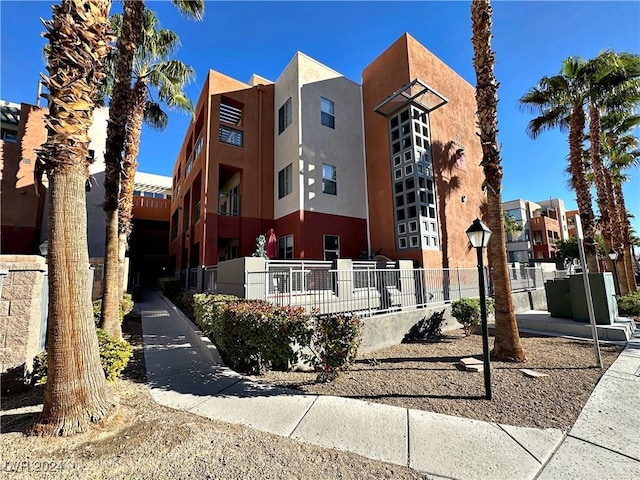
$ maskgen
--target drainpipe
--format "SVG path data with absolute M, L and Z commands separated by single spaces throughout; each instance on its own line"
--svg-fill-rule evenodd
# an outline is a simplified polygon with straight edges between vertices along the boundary
M 359 86 L 360 92 L 360 99 L 361 97 L 360 106 L 361 110 L 362 140 L 363 163 L 365 199 L 365 213 L 368 257 L 371 257 L 372 252 L 371 248 L 370 225 L 368 195 L 367 167 L 366 160 L 365 135 L 363 96 L 363 92 L 362 85 Z

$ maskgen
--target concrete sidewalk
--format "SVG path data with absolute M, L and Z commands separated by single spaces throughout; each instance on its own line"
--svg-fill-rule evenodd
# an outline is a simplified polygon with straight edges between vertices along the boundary
M 640 335 L 636 334 L 623 353 L 602 378 L 569 434 L 556 429 L 539 429 L 516 427 L 338 397 L 310 395 L 252 382 L 224 366 L 215 346 L 170 302 L 157 292 L 145 292 L 144 301 L 138 304 L 142 319 L 148 382 L 152 397 L 160 404 L 210 418 L 246 425 L 267 432 L 296 439 L 310 444 L 350 451 L 372 459 L 410 467 L 433 477 L 456 479 L 628 479 L 640 477 L 640 420 L 637 404 L 640 400 Z

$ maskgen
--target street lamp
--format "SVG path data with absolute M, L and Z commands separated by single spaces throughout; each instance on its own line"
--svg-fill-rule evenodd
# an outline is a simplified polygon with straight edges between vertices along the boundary
M 490 401 L 492 397 L 491 388 L 490 359 L 489 357 L 488 332 L 485 288 L 483 258 L 483 250 L 488 244 L 492 231 L 477 217 L 466 231 L 466 234 L 471 244 L 477 252 L 481 316 L 481 322 L 484 364 L 484 377 L 486 397 Z
M 618 273 L 617 266 L 617 259 L 619 255 L 612 247 L 608 253 L 608 256 L 611 260 L 613 264 L 614 272 L 614 279 L 615 283 L 616 295 L 620 295 L 620 289 Z

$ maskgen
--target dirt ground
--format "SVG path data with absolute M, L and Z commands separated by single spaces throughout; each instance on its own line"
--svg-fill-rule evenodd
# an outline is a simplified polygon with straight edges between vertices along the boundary
M 440 340 L 393 346 L 359 358 L 353 366 L 336 380 L 329 383 L 315 383 L 316 374 L 301 372 L 268 372 L 265 376 L 251 378 L 256 380 L 302 390 L 309 393 L 340 396 L 464 417 L 525 427 L 570 429 L 602 374 L 617 357 L 623 347 L 600 345 L 604 369 L 597 368 L 594 348 L 590 342 L 551 337 L 520 335 L 527 357 L 526 363 L 490 362 L 492 400 L 485 400 L 484 373 L 465 371 L 459 364 L 459 359 L 470 357 L 482 359 L 482 335 L 464 336 L 462 329 L 446 333 Z M 547 376 L 535 378 L 525 375 L 520 369 L 529 369 Z
M 119 397 L 119 405 L 109 418 L 86 433 L 70 438 L 47 439 L 28 437 L 24 433 L 42 408 L 42 387 L 35 387 L 22 394 L 2 397 L 1 428 L 2 474 L 11 479 L 303 479 L 417 479 L 426 477 L 410 469 L 369 460 L 351 453 L 317 447 L 240 426 L 207 419 L 158 405 L 151 398 L 147 387 L 139 318 L 129 318 L 123 325 L 125 336 L 134 346 L 134 357 L 112 391 Z M 351 370 L 332 383 L 314 384 L 314 373 L 272 372 L 256 380 L 296 387 L 309 392 L 343 396 L 516 425 L 569 429 L 602 373 L 594 364 L 593 348 L 587 343 L 555 338 L 527 337 L 522 339 L 529 359 L 526 364 L 492 363 L 493 401 L 484 400 L 483 374 L 459 370 L 455 364 L 461 358 L 481 354 L 481 336 L 465 337 L 454 331 L 438 342 L 401 345 L 376 352 L 358 360 Z M 602 346 L 602 355 L 606 369 L 622 348 Z M 527 367 L 549 375 L 541 378 L 527 378 L 519 369 Z

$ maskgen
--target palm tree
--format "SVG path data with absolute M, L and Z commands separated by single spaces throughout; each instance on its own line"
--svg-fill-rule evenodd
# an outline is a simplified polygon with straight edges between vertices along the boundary
M 193 114 L 193 105 L 184 93 L 183 88 L 195 78 L 195 72 L 192 68 L 177 60 L 168 59 L 179 48 L 179 38 L 173 31 L 160 29 L 157 17 L 152 10 L 145 9 L 143 13 L 143 25 L 141 38 L 134 59 L 133 76 L 135 80 L 132 94 L 130 115 L 127 123 L 119 208 L 119 264 L 124 267 L 124 256 L 131 230 L 134 183 L 143 120 L 154 129 L 163 130 L 168 125 L 168 115 L 162 110 L 159 102 L 163 102 L 170 107 Z M 114 15 L 111 21 L 117 35 L 122 23 L 122 15 Z M 153 101 L 151 88 L 157 91 L 158 101 Z
M 640 56 L 628 53 L 617 53 L 610 50 L 606 50 L 588 62 L 585 68 L 585 77 L 589 90 L 589 128 L 590 150 L 590 166 L 593 172 L 592 177 L 596 187 L 598 205 L 600 212 L 600 225 L 606 244 L 607 252 L 613 245 L 622 245 L 621 230 L 614 229 L 611 217 L 616 213 L 614 192 L 608 185 L 607 179 L 609 175 L 605 168 L 602 157 L 603 151 L 601 144 L 601 112 L 613 111 L 618 112 L 626 112 L 635 108 L 638 103 L 640 88 L 638 80 L 640 76 Z
M 49 274 L 48 367 L 43 412 L 31 432 L 39 435 L 66 436 L 85 431 L 90 423 L 100 421 L 114 405 L 101 365 L 93 318 L 89 283 L 85 183 L 88 177 L 88 131 L 92 121 L 97 89 L 104 76 L 102 63 L 109 47 L 109 0 L 62 0 L 61 4 L 53 7 L 53 19 L 44 23 L 49 41 L 47 59 L 49 76 L 45 81 L 48 91 L 47 140 L 39 153 L 37 175 L 46 173 L 49 182 L 48 263 Z
M 122 157 L 125 141 L 127 120 L 130 110 L 132 91 L 131 87 L 134 55 L 141 36 L 144 0 L 124 0 L 122 23 L 122 32 L 117 41 L 117 55 L 115 63 L 115 76 L 112 99 L 110 103 L 105 158 L 105 200 L 103 206 L 106 216 L 104 271 L 101 319 L 99 325 L 115 338 L 122 338 L 119 314 L 119 302 L 121 295 L 119 264 L 118 206 L 123 168 Z M 188 17 L 199 20 L 204 16 L 204 0 L 171 0 L 181 13 Z
M 571 184 L 576 194 L 577 202 L 584 234 L 584 243 L 588 269 L 593 272 L 598 272 L 597 257 L 597 246 L 595 238 L 595 217 L 592 205 L 592 198 L 586 175 L 586 168 L 583 159 L 583 134 L 586 122 L 584 107 L 588 97 L 588 91 L 585 79 L 585 60 L 575 57 L 570 57 L 563 61 L 563 68 L 558 75 L 551 77 L 544 77 L 519 100 L 520 105 L 539 115 L 530 121 L 527 130 L 529 135 L 535 139 L 544 131 L 554 128 L 569 132 L 569 169 L 571 176 Z
M 489 258 L 495 291 L 495 337 L 492 357 L 497 360 L 525 361 L 526 357 L 519 336 L 512 298 L 507 266 L 507 259 L 505 247 L 505 234 L 501 192 L 503 171 L 501 165 L 499 146 L 497 142 L 497 83 L 494 73 L 495 58 L 491 46 L 492 8 L 489 0 L 473 0 L 471 6 L 471 14 L 473 33 L 472 39 L 474 50 L 474 66 L 477 78 L 476 97 L 478 112 L 478 125 L 483 154 L 482 162 L 487 190 L 488 226 L 492 231 L 489 247 Z

